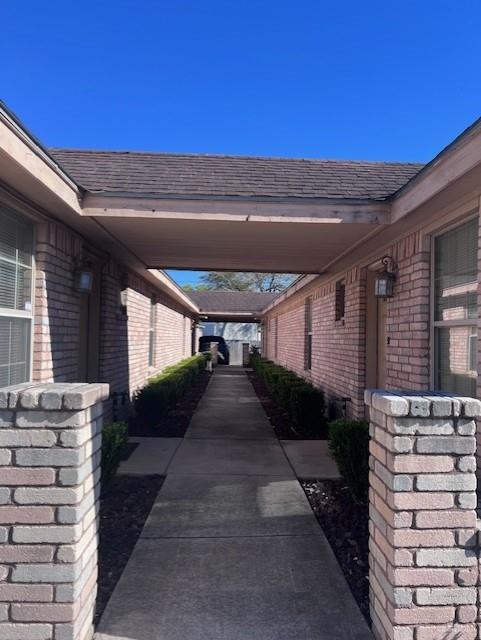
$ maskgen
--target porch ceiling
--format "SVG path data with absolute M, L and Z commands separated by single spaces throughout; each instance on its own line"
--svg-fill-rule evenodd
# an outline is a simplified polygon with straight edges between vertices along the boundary
M 304 273 L 320 273 L 332 261 L 370 233 L 377 226 L 370 224 L 348 224 L 269 223 L 148 219 L 124 219 L 104 217 L 98 220 L 110 234 L 139 257 L 148 268 L 177 268 Z
M 150 269 L 174 268 L 304 273 L 320 273 L 334 260 L 388 222 L 389 215 L 386 203 L 315 203 L 310 205 L 287 202 L 180 201 L 166 201 L 132 200 L 113 201 L 109 198 L 87 195 L 84 201 L 82 215 L 96 221 L 112 238 L 134 254 Z

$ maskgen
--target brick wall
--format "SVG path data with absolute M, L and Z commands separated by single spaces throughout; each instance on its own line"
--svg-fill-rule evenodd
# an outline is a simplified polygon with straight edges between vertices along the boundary
M 129 386 L 130 392 L 142 386 L 148 377 L 183 358 L 191 355 L 191 319 L 182 308 L 171 301 L 162 293 L 155 293 L 152 288 L 140 278 L 131 273 L 128 278 L 128 287 L 126 295 L 127 306 Z M 149 349 L 149 332 L 152 294 L 156 299 L 156 333 L 154 362 L 153 366 L 149 367 L 148 357 Z M 189 326 L 189 335 L 186 334 Z
M 481 414 L 481 403 L 477 400 L 447 396 L 428 397 L 366 392 L 366 401 L 369 407 L 371 440 L 370 445 L 370 601 L 374 635 L 377 640 L 474 640 L 478 637 L 478 533 L 476 523 L 476 460 L 475 419 Z
M 363 396 L 366 385 L 366 339 L 377 333 L 377 326 L 366 326 L 368 265 L 360 263 L 328 280 L 320 277 L 269 311 L 264 320 L 267 357 L 305 377 L 324 390 L 329 400 L 348 396 L 347 411 L 351 417 L 361 417 L 365 414 Z M 415 233 L 384 250 L 380 255 L 371 258 L 369 264 L 374 263 L 386 254 L 392 256 L 397 266 L 397 275 L 394 297 L 386 301 L 386 337 L 390 338 L 386 350 L 386 388 L 408 388 L 418 390 L 427 389 L 429 385 L 429 253 L 423 249 L 421 233 Z M 311 370 L 304 369 L 305 321 L 305 299 L 312 296 L 312 361 Z M 345 304 L 344 319 L 336 321 L 336 284 L 339 280 L 345 283 Z M 278 348 L 276 357 L 274 320 L 278 316 Z
M 122 403 L 151 376 L 165 367 L 191 355 L 191 317 L 188 311 L 150 283 L 104 254 L 99 253 L 101 286 L 100 303 L 99 380 L 110 384 L 112 393 L 118 395 L 116 402 L 121 409 L 118 418 L 126 413 L 127 405 Z M 80 296 L 73 288 L 73 274 L 76 260 L 85 249 L 94 250 L 67 227 L 52 221 L 38 224 L 36 228 L 36 268 L 33 357 L 33 380 L 40 382 L 79 382 L 80 316 Z M 149 367 L 149 336 L 151 300 L 154 296 L 156 300 L 156 334 L 154 366 Z
M 386 350 L 387 364 L 387 388 L 429 389 L 429 324 L 430 302 L 430 254 L 422 248 L 420 234 L 414 234 L 391 248 L 390 252 L 398 266 L 398 273 L 395 285 L 395 296 L 387 302 L 386 332 L 390 339 L 390 344 Z
M 98 509 L 102 420 L 102 400 L 108 396 L 108 385 L 24 384 L 0 390 L 0 572 L 0 637 L 7 639 L 70 640 L 88 640 L 92 637 L 97 581 Z
M 36 249 L 35 256 L 36 270 L 34 312 L 33 379 L 42 382 L 55 380 L 59 382 L 73 380 L 78 368 L 79 313 L 80 297 L 72 288 L 73 282 L 74 257 L 81 254 L 82 240 L 62 226 L 53 222 L 46 222 L 36 225 Z

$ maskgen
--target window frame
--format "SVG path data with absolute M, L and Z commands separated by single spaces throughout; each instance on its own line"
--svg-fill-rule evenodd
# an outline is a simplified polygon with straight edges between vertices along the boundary
M 429 307 L 429 349 L 430 359 L 429 378 L 430 388 L 437 391 L 442 391 L 437 383 L 438 365 L 439 360 L 436 333 L 436 329 L 446 327 L 475 327 L 477 334 L 477 339 L 479 340 L 478 322 L 479 308 L 475 319 L 471 319 L 453 320 L 449 321 L 435 320 L 435 251 L 436 239 L 445 234 L 472 221 L 477 220 L 479 225 L 481 223 L 480 214 L 475 212 L 444 226 L 432 231 L 429 237 L 429 248 L 430 254 L 429 258 L 430 272 L 429 280 L 430 284 Z M 477 369 L 475 379 L 479 378 Z M 479 357 L 477 357 L 477 364 L 479 367 Z M 479 261 L 479 248 L 478 246 L 478 263 Z
M 4 209 L 9 214 L 13 217 L 17 217 L 24 220 L 27 224 L 31 225 L 32 237 L 30 274 L 31 273 L 30 291 L 31 295 L 31 306 L 30 311 L 0 307 L 0 316 L 10 318 L 21 318 L 30 321 L 30 328 L 28 332 L 29 342 L 29 354 L 26 362 L 28 370 L 25 382 L 31 382 L 33 378 L 34 360 L 35 343 L 34 339 L 35 335 L 36 290 L 36 254 L 37 232 L 37 225 L 40 220 L 44 220 L 43 216 L 33 212 L 12 196 L 0 189 L 0 209 Z
M 312 360 L 313 326 L 313 296 L 312 295 L 305 297 L 304 306 L 304 371 L 312 371 Z
M 156 296 L 151 296 L 150 300 L 149 313 L 149 328 L 148 333 L 149 337 L 148 348 L 148 368 L 155 368 L 156 364 L 156 353 L 157 331 L 157 304 L 158 302 Z
M 347 279 L 343 278 L 336 281 L 335 286 L 335 322 L 344 323 L 345 319 L 346 303 L 346 280 Z
M 275 316 L 274 321 L 274 359 L 276 359 L 277 361 L 278 355 L 278 337 L 279 339 L 278 326 L 279 322 L 278 321 L 278 316 Z

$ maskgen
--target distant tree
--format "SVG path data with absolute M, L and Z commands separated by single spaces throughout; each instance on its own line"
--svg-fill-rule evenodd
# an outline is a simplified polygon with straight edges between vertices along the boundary
M 183 290 L 190 291 L 220 290 L 239 291 L 278 292 L 282 291 L 292 283 L 297 276 L 292 274 L 259 273 L 255 272 L 213 272 L 208 272 L 201 276 L 199 285 L 185 285 Z
M 187 283 L 183 285 L 182 284 L 182 289 L 187 292 L 204 291 L 206 291 L 210 289 L 206 286 L 208 285 L 200 284 L 193 285 L 191 284 Z

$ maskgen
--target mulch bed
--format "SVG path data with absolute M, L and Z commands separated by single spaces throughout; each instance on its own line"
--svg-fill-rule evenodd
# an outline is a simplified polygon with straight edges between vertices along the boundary
M 156 475 L 146 476 L 133 476 L 121 475 L 114 478 L 100 500 L 99 553 L 99 567 L 98 590 L 95 623 L 99 620 L 132 552 L 165 477 Z
M 206 371 L 200 373 L 195 382 L 184 395 L 182 399 L 169 411 L 167 415 L 161 418 L 156 426 L 147 426 L 134 419 L 129 422 L 129 433 L 131 436 L 154 437 L 184 437 L 186 431 L 198 404 L 203 395 L 210 380 L 211 374 Z
M 314 512 L 331 546 L 342 569 L 351 590 L 363 615 L 370 625 L 369 604 L 369 587 L 368 576 L 369 572 L 368 555 L 368 506 L 354 503 L 347 488 L 342 480 L 308 480 L 301 483 Z
M 304 430 L 301 432 L 297 430 L 288 414 L 275 402 L 265 384 L 253 370 L 248 370 L 247 375 L 265 411 L 267 416 L 273 427 L 275 433 L 279 439 L 294 440 L 322 440 L 326 439 L 326 429 L 314 430 Z

